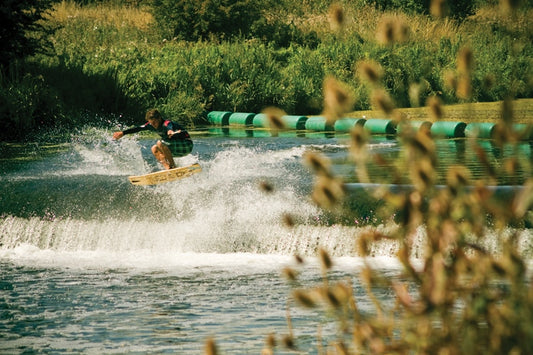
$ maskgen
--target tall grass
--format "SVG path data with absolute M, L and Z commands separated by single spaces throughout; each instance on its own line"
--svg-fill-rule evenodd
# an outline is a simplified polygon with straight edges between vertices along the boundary
M 467 166 L 457 165 L 446 170 L 444 188 L 436 188 L 439 171 L 439 155 L 433 138 L 425 132 L 408 129 L 400 133 L 401 155 L 391 166 L 384 157 L 369 154 L 367 147 L 368 139 L 363 128 L 355 127 L 351 132 L 350 149 L 360 183 L 372 182 L 367 171 L 370 165 L 382 164 L 390 167 L 392 177 L 408 174 L 410 189 L 395 191 L 382 187 L 374 195 L 379 216 L 397 216 L 388 223 L 388 228 L 368 227 L 354 239 L 354 247 L 362 257 L 364 264 L 354 281 L 331 280 L 329 275 L 334 263 L 325 247 L 319 247 L 317 252 L 321 265 L 322 282 L 308 288 L 294 287 L 288 302 L 296 307 L 322 310 L 337 330 L 338 338 L 324 345 L 318 329 L 317 334 L 317 354 L 504 354 L 524 354 L 533 352 L 533 286 L 527 258 L 520 251 L 520 229 L 508 228 L 533 222 L 533 182 L 531 161 L 517 150 L 519 134 L 512 129 L 514 118 L 512 100 L 505 100 L 497 123 L 496 146 L 511 148 L 514 153 L 498 165 L 490 161 L 484 148 L 475 139 L 466 143 L 485 169 L 485 176 L 475 178 Z M 308 153 L 304 158 L 315 174 L 315 184 L 312 194 L 313 201 L 323 209 L 336 211 L 344 197 L 342 183 L 331 170 L 329 160 L 320 154 Z M 474 63 L 485 63 L 464 43 L 459 50 L 453 51 L 458 58 L 450 68 L 456 82 L 449 94 L 468 101 L 473 92 Z M 392 117 L 402 120 L 384 88 L 391 84 L 376 62 L 366 60 L 358 64 L 358 74 L 368 85 L 377 106 Z M 397 260 L 403 267 L 399 278 L 386 277 L 371 261 L 372 249 L 383 241 L 392 241 L 398 244 Z M 520 171 L 528 172 L 525 180 L 510 199 L 495 203 L 488 186 L 494 185 L 499 175 L 515 176 Z M 286 335 L 274 334 L 268 335 L 263 354 L 273 354 L 281 348 L 299 352 L 298 341 L 288 314 Z M 390 45 L 380 54 L 391 63 L 409 51 L 395 43 L 402 39 L 389 32 L 383 39 Z M 297 267 L 283 270 L 291 285 L 299 285 L 298 276 L 304 264 L 302 257 L 296 256 Z M 512 65 L 508 73 L 514 81 L 513 90 L 520 86 L 520 78 L 513 77 L 522 67 L 519 62 Z M 431 107 L 437 120 L 442 118 L 441 100 L 432 100 Z M 326 92 L 323 99 L 325 106 L 331 93 Z M 211 338 L 211 353 L 217 352 Z M 424 238 L 418 237 L 422 229 Z M 508 48 L 510 54 L 517 50 Z
M 264 17 L 280 19 L 295 26 L 317 40 L 283 47 L 257 39 L 250 40 L 185 42 L 169 41 L 159 37 L 149 6 L 118 6 L 116 2 L 101 2 L 82 6 L 68 0 L 57 4 L 49 18 L 50 26 L 60 26 L 52 38 L 55 54 L 50 56 L 38 56 L 28 63 L 26 72 L 43 74 L 45 90 L 57 92 L 63 112 L 90 111 L 121 114 L 131 123 L 147 109 L 158 106 L 167 116 L 181 119 L 190 126 L 203 124 L 203 112 L 210 110 L 258 111 L 275 104 L 291 114 L 314 114 L 322 112 L 322 84 L 325 76 L 333 76 L 347 85 L 355 98 L 354 110 L 373 109 L 369 90 L 356 75 L 356 63 L 362 60 L 373 60 L 383 68 L 382 85 L 397 107 L 424 105 L 427 98 L 437 95 L 447 104 L 533 97 L 532 31 L 529 19 L 533 13 L 531 9 L 516 13 L 511 21 L 497 14 L 497 8 L 481 8 L 475 16 L 460 23 L 449 19 L 436 19 L 423 15 L 380 11 L 362 1 L 342 2 L 343 24 L 335 28 L 329 8 L 323 1 L 310 0 L 297 3 L 288 0 L 271 9 Z M 458 51 L 467 45 L 477 57 L 472 76 L 472 91 L 466 99 L 455 96 L 456 87 L 447 85 L 446 74 L 453 74 Z M 382 44 L 377 36 L 379 26 L 387 21 L 401 24 L 405 30 L 405 41 L 391 45 Z M 24 126 L 24 118 L 11 111 L 5 114 L 13 120 L 13 126 Z M 3 77 L 2 88 L 19 84 Z M 43 105 L 58 106 L 44 96 Z M 44 109 L 34 114 L 46 116 L 50 110 Z M 3 100 L 13 100 L 13 96 L 4 96 Z

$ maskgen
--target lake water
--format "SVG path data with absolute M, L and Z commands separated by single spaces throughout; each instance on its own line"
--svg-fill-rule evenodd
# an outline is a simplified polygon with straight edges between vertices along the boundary
M 0 170 L 0 353 L 163 353 L 202 354 L 206 338 L 214 338 L 221 352 L 227 354 L 259 354 L 268 334 L 275 333 L 278 340 L 287 332 L 287 314 L 289 310 L 298 350 L 302 353 L 318 353 L 317 334 L 320 328 L 323 346 L 340 335 L 334 323 L 323 314 L 298 308 L 290 300 L 291 287 L 281 274 L 286 266 L 301 268 L 301 284 L 307 288 L 321 283 L 320 269 L 316 257 L 318 248 L 323 247 L 335 256 L 331 278 L 351 280 L 357 296 L 363 294 L 357 275 L 363 263 L 355 248 L 357 237 L 367 228 L 357 216 L 373 219 L 372 210 L 358 210 L 348 224 L 337 221 L 317 208 L 309 199 L 313 178 L 302 162 L 302 155 L 311 149 L 331 157 L 334 171 L 351 184 L 350 197 L 356 199 L 360 191 L 347 152 L 347 135 L 279 133 L 276 137 L 264 131 L 212 129 L 194 132 L 195 147 L 191 156 L 179 160 L 180 166 L 199 161 L 204 171 L 187 179 L 154 187 L 131 186 L 126 177 L 159 169 L 148 150 L 154 139 L 128 136 L 119 141 L 109 140 L 111 132 L 91 129 L 61 147 L 53 154 L 45 154 L 44 143 L 26 145 L 31 160 L 3 160 Z M 483 167 L 478 163 L 464 140 L 438 140 L 441 175 L 449 164 L 467 163 L 475 176 L 483 176 Z M 385 243 L 374 249 L 370 262 L 392 278 L 402 270 L 393 257 L 397 246 Z M 399 143 L 394 139 L 374 137 L 369 145 L 371 152 L 392 158 L 400 154 Z M 520 229 L 521 250 L 531 257 L 531 229 Z M 492 162 L 496 164 L 509 153 L 483 141 Z M 522 181 L 525 176 L 503 176 L 500 186 Z M 531 146 L 526 142 L 519 147 L 524 159 L 531 159 Z M 288 212 L 298 224 L 290 229 L 282 221 Z M 377 181 L 386 180 L 387 170 L 373 169 Z M 358 308 L 372 310 L 371 303 L 360 296 Z M 263 181 L 273 185 L 274 191 L 268 194 L 259 187 Z M 305 256 L 305 266 L 297 266 L 294 255 Z M 389 228 L 378 221 L 379 228 Z

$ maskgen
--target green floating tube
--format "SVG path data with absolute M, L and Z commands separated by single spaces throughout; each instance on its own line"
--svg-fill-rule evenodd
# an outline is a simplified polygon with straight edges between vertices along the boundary
M 398 125 L 397 129 L 397 133 L 401 133 L 404 130 L 410 128 L 416 132 L 422 131 L 426 132 L 430 132 L 432 126 L 432 122 L 428 121 L 407 121 Z
M 360 126 L 364 126 L 366 119 L 362 118 L 341 118 L 335 122 L 334 127 L 335 131 L 345 132 L 349 132 L 352 128 L 358 125 Z
M 291 129 L 302 130 L 306 129 L 306 123 L 309 117 L 305 116 L 289 115 L 285 115 L 281 117 L 281 118 L 284 124 L 285 124 L 285 128 Z
M 208 121 L 212 124 L 224 125 L 228 125 L 229 121 L 229 117 L 231 116 L 232 112 L 222 111 L 212 111 L 208 113 L 207 117 Z
M 396 126 L 395 122 L 390 119 L 367 119 L 363 127 L 368 130 L 372 134 L 383 134 L 392 135 L 396 133 Z
M 239 125 L 250 126 L 253 124 L 253 120 L 256 114 L 252 113 L 248 113 L 236 112 L 230 115 L 229 120 L 229 125 Z
M 309 117 L 305 122 L 305 128 L 306 130 L 319 131 L 330 131 L 334 130 L 334 127 L 328 123 L 325 117 L 320 116 L 317 116 L 313 117 Z
M 431 134 L 434 136 L 439 137 L 454 138 L 465 137 L 465 133 L 466 123 L 462 122 L 446 121 L 438 121 L 433 123 L 431 127 Z
M 286 129 L 291 129 L 301 130 L 305 129 L 305 123 L 308 119 L 307 116 L 285 115 L 281 117 L 282 124 L 283 123 Z M 271 128 L 271 124 L 269 120 L 267 115 L 261 113 L 255 115 L 252 121 L 253 126 L 256 127 L 267 128 Z
M 270 126 L 270 124 L 267 115 L 260 113 L 261 114 L 257 114 L 253 117 L 252 124 L 254 127 L 265 128 L 269 128 Z
M 513 124 L 512 128 L 514 132 L 515 132 L 520 136 L 521 140 L 533 140 L 533 124 L 523 124 L 515 123 L 517 124 Z
M 466 125 L 465 130 L 465 137 L 485 138 L 489 139 L 492 138 L 493 133 L 495 125 L 494 123 L 470 123 Z

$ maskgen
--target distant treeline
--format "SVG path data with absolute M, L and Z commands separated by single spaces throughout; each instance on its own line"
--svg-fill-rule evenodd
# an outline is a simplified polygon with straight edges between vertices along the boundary
M 139 122 L 148 108 L 157 107 L 167 116 L 192 126 L 206 123 L 204 113 L 212 109 L 258 112 L 269 106 L 277 106 L 289 113 L 311 115 L 323 111 L 323 82 L 326 77 L 333 77 L 345 84 L 356 99 L 352 110 L 366 110 L 372 107 L 369 88 L 358 72 L 361 63 L 373 63 L 380 69 L 379 80 L 397 107 L 423 106 L 429 97 L 438 96 L 444 103 L 494 101 L 510 98 L 533 97 L 533 48 L 532 1 L 504 2 L 509 8 L 489 0 L 443 2 L 438 8 L 429 0 L 385 0 L 331 1 L 217 0 L 112 0 L 48 1 L 22 0 L 0 6 L 0 39 L 13 45 L 0 48 L 0 114 L 5 127 L 0 134 L 2 140 L 19 139 L 36 129 L 46 127 L 69 128 L 85 124 L 95 125 Z M 472 75 L 467 95 L 457 95 L 457 56 L 466 47 L 472 52 Z

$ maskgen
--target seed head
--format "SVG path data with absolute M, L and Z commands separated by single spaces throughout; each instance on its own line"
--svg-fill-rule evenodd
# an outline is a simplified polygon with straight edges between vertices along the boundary
M 449 187 L 456 191 L 459 188 L 468 185 L 471 177 L 470 171 L 467 167 L 460 165 L 454 165 L 449 168 L 447 174 L 447 178 L 446 180 Z
M 267 181 L 263 181 L 261 182 L 260 183 L 260 189 L 266 193 L 272 193 L 274 191 L 274 187 L 268 182 Z
M 330 167 L 331 164 L 328 158 L 320 154 L 311 152 L 306 152 L 303 156 L 304 163 L 313 170 L 316 175 L 321 176 L 331 176 Z
M 435 17 L 445 17 L 447 14 L 446 0 L 431 0 L 430 9 L 430 14 Z
M 408 26 L 403 19 L 397 16 L 387 16 L 382 18 L 378 24 L 376 35 L 377 41 L 382 44 L 387 45 L 391 45 L 394 43 L 401 43 L 407 41 L 409 37 L 410 31 Z
M 370 60 L 364 60 L 358 62 L 356 66 L 356 71 L 360 79 L 363 80 L 368 81 L 370 84 L 377 85 L 383 74 L 383 70 L 381 66 L 377 62 Z
M 505 124 L 509 124 L 512 122 L 514 114 L 513 111 L 513 102 L 511 99 L 507 98 L 502 103 L 502 117 L 501 115 L 502 120 Z
M 351 150 L 355 157 L 356 158 L 360 157 L 360 155 L 364 153 L 365 148 L 368 142 L 368 134 L 366 130 L 361 126 L 357 124 L 350 132 L 350 139 L 351 137 L 350 144 Z
M 295 222 L 293 217 L 291 214 L 287 213 L 284 213 L 282 217 L 283 224 L 287 227 L 291 228 L 295 226 Z
M 211 338 L 210 338 L 206 341 L 205 348 L 205 355 L 215 355 L 218 353 L 215 341 Z
M 511 13 L 518 9 L 520 6 L 522 2 L 521 0 L 500 0 L 500 8 L 506 13 Z
M 456 92 L 458 98 L 468 100 L 466 99 L 470 99 L 472 91 L 471 81 L 470 76 L 464 75 L 462 75 L 459 79 L 457 83 L 457 87 Z
M 459 52 L 457 60 L 457 68 L 459 73 L 462 74 L 470 74 L 472 70 L 473 66 L 473 54 L 472 50 L 468 47 L 463 47 Z
M 272 129 L 281 130 L 285 129 L 286 127 L 285 123 L 282 118 L 282 117 L 287 114 L 282 110 L 276 107 L 268 107 L 261 112 L 265 114 L 268 120 L 269 125 Z
M 440 120 L 443 116 L 443 112 L 442 101 L 439 97 L 435 96 L 432 96 L 427 99 L 427 106 L 429 110 L 430 114 L 431 117 L 436 121 Z
M 343 29 L 345 20 L 344 11 L 341 5 L 336 3 L 331 5 L 329 11 L 329 16 L 330 26 L 333 31 L 340 31 Z
M 371 98 L 372 104 L 378 109 L 384 112 L 385 114 L 390 116 L 393 112 L 395 107 L 389 95 L 383 90 L 374 90 L 374 91 Z
M 293 282 L 297 280 L 298 273 L 293 269 L 288 267 L 287 267 L 282 270 L 283 277 L 284 276 L 288 281 Z
M 324 114 L 329 124 L 333 124 L 338 119 L 342 117 L 346 113 L 351 111 L 355 102 L 353 96 L 350 92 L 345 84 L 340 82 L 332 77 L 327 77 L 324 81 L 323 89 L 324 93 Z
M 324 270 L 328 270 L 331 269 L 332 266 L 332 262 L 331 258 L 326 250 L 320 247 L 319 252 L 322 267 Z
M 344 196 L 344 185 L 340 179 L 333 178 L 325 176 L 319 176 L 316 182 L 311 196 L 314 202 L 319 206 L 326 209 L 330 209 L 341 201 Z
M 266 340 L 266 343 L 267 347 L 271 349 L 275 347 L 277 342 L 274 334 L 269 334 Z
M 411 169 L 411 179 L 415 187 L 421 192 L 425 191 L 432 186 L 434 182 L 436 177 L 436 173 L 433 166 L 432 162 L 428 159 L 420 159 Z
M 457 86 L 457 78 L 456 74 L 452 71 L 449 70 L 444 73 L 444 84 L 447 89 L 452 90 L 456 90 Z
M 294 299 L 300 303 L 303 306 L 307 308 L 313 308 L 317 305 L 313 299 L 308 292 L 301 290 L 294 290 L 293 295 Z

